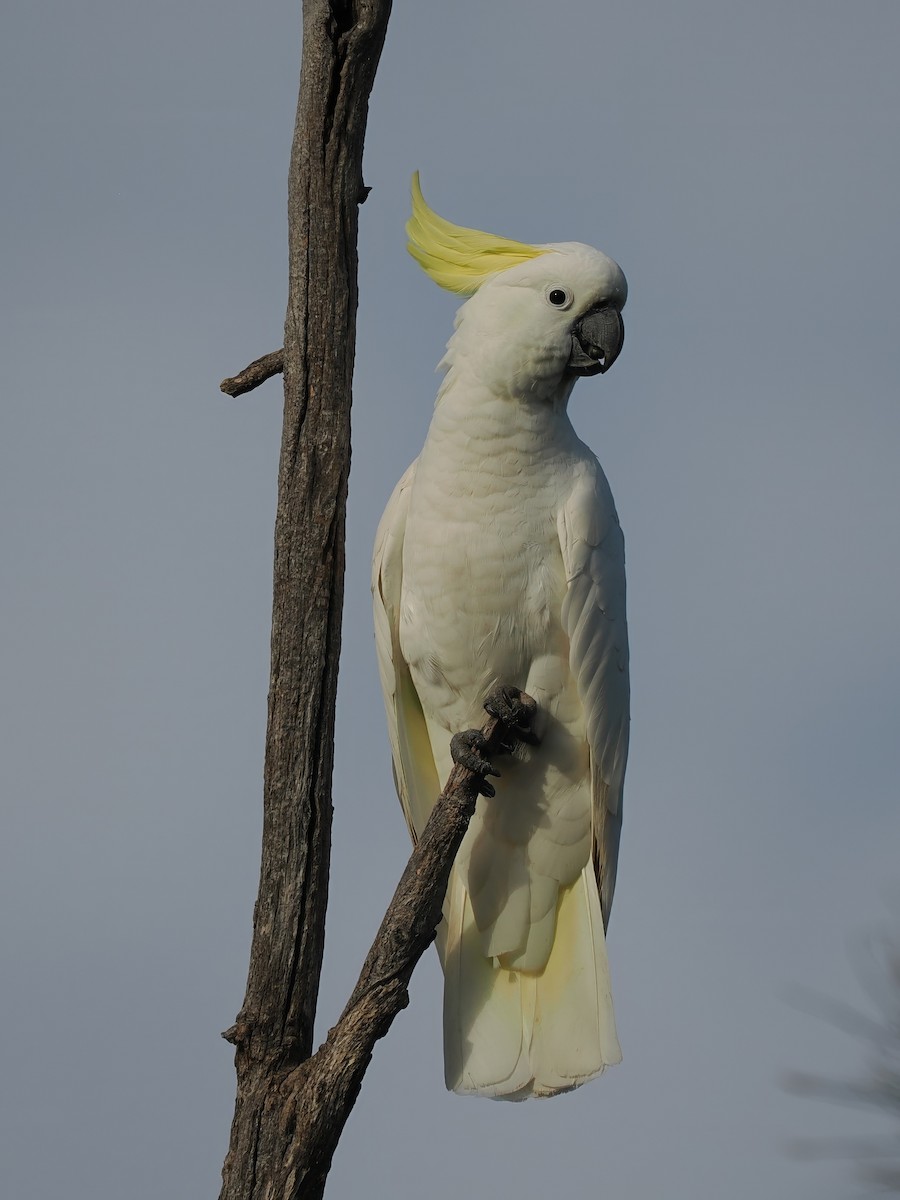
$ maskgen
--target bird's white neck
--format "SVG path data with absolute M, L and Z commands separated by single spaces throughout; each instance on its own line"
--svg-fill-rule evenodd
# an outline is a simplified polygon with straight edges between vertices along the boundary
M 491 471 L 493 462 L 503 474 L 514 462 L 520 469 L 531 462 L 571 454 L 582 447 L 567 414 L 567 402 L 573 383 L 567 380 L 549 395 L 537 391 L 503 392 L 479 382 L 470 372 L 452 365 L 440 390 L 422 457 L 428 460 L 433 452 L 436 456 L 452 456 L 458 468 L 465 462 L 474 469 Z

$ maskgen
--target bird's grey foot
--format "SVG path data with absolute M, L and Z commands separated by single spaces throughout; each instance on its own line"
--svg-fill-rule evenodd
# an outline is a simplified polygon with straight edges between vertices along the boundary
M 500 773 L 496 771 L 483 753 L 487 745 L 487 740 L 480 730 L 470 729 L 455 734 L 451 740 L 450 749 L 453 762 L 470 770 L 478 777 L 477 786 L 480 794 L 492 798 L 495 794 L 495 788 L 486 780 L 488 775 L 499 777 Z
M 537 710 L 536 702 L 529 696 L 513 686 L 500 685 L 491 692 L 483 705 L 488 714 L 502 721 L 510 731 L 510 739 L 504 738 L 503 743 L 505 749 L 511 750 L 517 740 L 533 746 L 540 744 L 540 740 L 531 727 Z

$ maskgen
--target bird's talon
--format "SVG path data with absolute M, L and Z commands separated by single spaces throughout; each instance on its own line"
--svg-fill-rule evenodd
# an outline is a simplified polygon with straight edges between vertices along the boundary
M 484 707 L 488 714 L 503 722 L 509 730 L 509 736 L 503 737 L 503 749 L 512 750 L 517 740 L 533 746 L 540 744 L 539 739 L 532 731 L 531 727 L 537 708 L 535 701 L 525 693 L 514 687 L 507 685 L 501 685 L 492 692 L 484 703 Z
M 479 790 L 486 795 L 494 795 L 494 789 L 486 782 L 485 777 L 489 775 L 500 778 L 500 774 L 483 754 L 487 744 L 487 740 L 479 729 L 471 729 L 455 734 L 450 743 L 451 756 L 454 763 L 464 767 L 479 776 L 480 784 Z M 489 788 L 489 792 L 482 789 Z
M 507 685 L 499 685 L 489 694 L 483 705 L 488 714 L 499 720 L 510 723 L 516 719 L 516 707 L 520 693 L 517 688 Z

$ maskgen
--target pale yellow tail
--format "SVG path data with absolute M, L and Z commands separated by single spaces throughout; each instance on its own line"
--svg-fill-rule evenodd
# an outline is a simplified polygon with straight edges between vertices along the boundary
M 510 971 L 483 955 L 467 892 L 456 870 L 451 877 L 438 946 L 445 973 L 444 1010 L 445 1077 L 449 1090 L 510 1100 L 552 1095 L 575 1088 L 621 1059 L 613 1012 L 603 924 L 597 888 L 590 863 L 573 884 L 560 890 L 555 940 L 546 967 L 539 972 Z

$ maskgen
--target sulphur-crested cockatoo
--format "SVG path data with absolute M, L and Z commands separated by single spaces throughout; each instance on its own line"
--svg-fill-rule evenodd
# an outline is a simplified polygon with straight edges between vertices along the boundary
M 622 348 L 626 280 L 616 262 L 580 242 L 531 246 L 451 224 L 427 207 L 415 175 L 408 249 L 427 274 L 442 287 L 466 297 L 441 364 L 445 373 L 423 450 L 396 486 L 377 531 L 373 575 L 376 639 L 397 789 L 413 839 L 420 833 L 451 766 L 450 735 L 481 724 L 484 697 L 499 683 L 521 688 L 537 701 L 539 744 L 503 761 L 494 798 L 481 797 L 451 874 L 437 943 L 445 975 L 444 1022 L 446 1086 L 456 1091 L 510 1099 L 552 1095 L 577 1086 L 621 1059 L 611 999 L 605 935 L 615 883 L 629 727 L 629 690 L 623 537 L 607 481 L 594 453 L 576 437 L 566 406 L 577 377 L 606 372 Z

